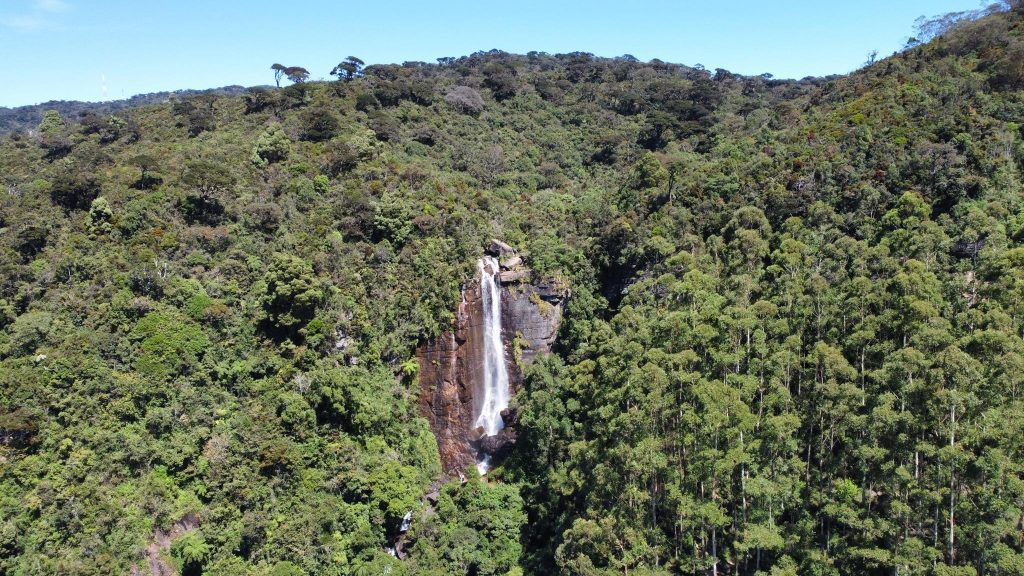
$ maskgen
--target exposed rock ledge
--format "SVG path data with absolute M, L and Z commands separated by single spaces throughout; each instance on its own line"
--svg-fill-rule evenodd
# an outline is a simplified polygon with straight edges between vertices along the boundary
M 482 324 L 483 312 L 478 280 L 474 279 L 464 284 L 453 331 L 429 342 L 416 351 L 420 369 L 420 411 L 429 421 L 438 442 L 444 472 L 451 476 L 458 476 L 474 466 L 480 449 L 499 458 L 515 443 L 514 423 L 517 419 L 513 409 L 506 419 L 510 426 L 494 437 L 482 438 L 473 425 L 482 397 L 483 336 Z M 502 334 L 510 383 L 514 394 L 522 384 L 522 367 L 531 362 L 537 354 L 549 352 L 555 340 L 562 317 L 567 290 L 551 279 L 536 279 L 521 255 L 512 246 L 494 239 L 486 252 L 500 259 L 501 269 Z

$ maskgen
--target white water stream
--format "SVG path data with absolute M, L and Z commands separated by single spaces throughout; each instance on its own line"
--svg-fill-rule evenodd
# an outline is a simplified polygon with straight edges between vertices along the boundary
M 498 261 L 494 257 L 486 256 L 477 262 L 480 273 L 480 290 L 483 308 L 484 364 L 484 396 L 479 415 L 474 425 L 483 428 L 483 436 L 493 436 L 505 427 L 501 412 L 507 409 L 510 395 L 508 375 L 505 363 L 504 345 L 502 338 L 501 303 L 498 277 L 500 270 Z M 476 466 L 481 475 L 486 474 L 490 466 L 490 456 L 485 453 Z

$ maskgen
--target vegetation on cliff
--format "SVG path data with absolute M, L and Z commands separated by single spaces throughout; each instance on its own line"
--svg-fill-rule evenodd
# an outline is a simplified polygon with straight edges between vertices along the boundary
M 198 519 L 161 554 L 183 574 L 883 574 L 1024 574 L 1024 130 L 1024 12 L 1013 2 L 998 14 L 948 21 L 930 40 L 845 77 L 781 81 L 630 58 L 490 52 L 428 64 L 362 66 L 354 56 L 338 65 L 336 83 L 304 82 L 236 97 L 204 94 L 108 115 L 46 116 L 34 134 L 14 133 L 0 139 L 0 561 L 0 574 L 122 574 L 144 566 L 147 546 L 185 517 Z M 571 291 L 556 354 L 534 361 L 518 399 L 520 443 L 490 482 L 449 483 L 429 495 L 440 473 L 436 442 L 416 406 L 414 347 L 449 328 L 461 284 L 491 237 L 522 248 L 533 270 L 565 281 Z

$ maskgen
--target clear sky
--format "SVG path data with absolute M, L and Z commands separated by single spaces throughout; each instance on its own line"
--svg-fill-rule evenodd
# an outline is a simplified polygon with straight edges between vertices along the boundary
M 0 106 L 24 105 L 55 99 L 103 100 L 162 90 L 273 83 L 272 62 L 307 67 L 314 79 L 326 77 L 334 64 L 352 54 L 370 63 L 426 61 L 496 48 L 521 54 L 532 50 L 556 53 L 583 51 L 606 57 L 631 54 L 642 60 L 656 59 L 748 74 L 771 73 L 780 78 L 844 73 L 859 67 L 872 49 L 884 57 L 903 46 L 918 16 L 979 8 L 978 0 L 675 0 L 539 0 L 493 2 L 485 0 L 426 1 L 342 0 L 0 0 Z

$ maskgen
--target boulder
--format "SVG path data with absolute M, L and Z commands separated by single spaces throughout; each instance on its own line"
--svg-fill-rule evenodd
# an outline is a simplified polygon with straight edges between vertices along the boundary
M 544 278 L 534 286 L 538 295 L 541 299 L 553 304 L 559 304 L 567 297 L 568 290 L 565 286 L 551 278 Z
M 508 244 L 496 239 L 492 239 L 491 243 L 486 251 L 486 253 L 493 256 L 504 257 L 513 254 L 517 251 Z
M 503 410 L 502 410 L 500 414 L 505 425 L 506 426 L 515 426 L 518 422 L 518 406 L 511 406 Z
M 500 264 L 502 268 L 507 269 L 513 269 L 523 264 L 523 258 L 517 254 L 512 256 L 501 260 Z
M 491 455 L 492 459 L 501 459 L 505 457 L 515 444 L 517 439 L 517 435 L 514 428 L 506 427 L 493 436 L 486 436 L 479 441 L 480 452 Z

